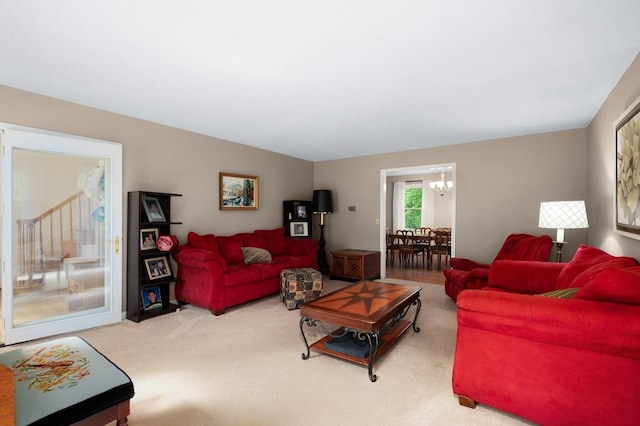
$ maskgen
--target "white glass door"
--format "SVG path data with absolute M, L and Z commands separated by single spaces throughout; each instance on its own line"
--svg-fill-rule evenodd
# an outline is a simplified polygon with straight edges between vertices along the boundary
M 122 301 L 122 260 L 120 239 L 122 223 L 122 149 L 120 144 L 4 125 L 2 136 L 3 153 L 2 162 L 2 303 L 3 343 L 10 344 L 117 322 L 121 321 Z

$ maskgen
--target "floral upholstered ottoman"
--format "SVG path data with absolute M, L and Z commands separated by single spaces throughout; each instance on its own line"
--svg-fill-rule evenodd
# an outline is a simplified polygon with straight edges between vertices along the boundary
M 5 352 L 0 353 L 0 396 L 2 400 L 0 407 L 0 424 L 31 425 L 64 425 L 78 423 L 84 425 L 103 425 L 116 420 L 118 426 L 127 425 L 130 408 L 130 400 L 134 394 L 133 384 L 127 374 L 80 337 L 67 337 L 40 344 L 29 345 Z
M 289 310 L 296 309 L 302 304 L 315 299 L 321 295 L 323 286 L 323 278 L 320 272 L 312 268 L 295 268 L 291 269 L 286 269 L 282 270 L 280 275 L 281 287 L 280 297 L 282 301 Z

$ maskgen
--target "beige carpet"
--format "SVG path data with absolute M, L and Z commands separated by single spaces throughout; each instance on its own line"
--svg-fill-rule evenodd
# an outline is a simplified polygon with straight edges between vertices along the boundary
M 418 334 L 409 329 L 398 342 L 374 367 L 378 382 L 370 382 L 365 367 L 313 352 L 307 361 L 301 359 L 304 347 L 299 328 L 299 310 L 287 310 L 276 295 L 230 309 L 224 315 L 216 317 L 205 310 L 189 306 L 181 311 L 138 323 L 126 320 L 119 324 L 75 333 L 88 341 L 126 371 L 133 380 L 136 394 L 131 404 L 130 425 L 467 425 L 527 425 L 523 420 L 484 406 L 479 406 L 474 410 L 460 406 L 451 389 L 451 374 L 456 332 L 456 308 L 441 286 L 413 282 L 421 286 L 422 309 L 418 321 L 421 330 Z M 325 291 L 334 290 L 349 283 L 325 280 Z M 319 327 L 305 329 L 311 343 L 321 336 Z M 388 278 L 388 282 L 409 283 Z

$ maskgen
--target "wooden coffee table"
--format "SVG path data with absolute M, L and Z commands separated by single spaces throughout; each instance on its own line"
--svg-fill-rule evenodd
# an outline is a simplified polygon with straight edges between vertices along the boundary
M 306 348 L 306 353 L 301 354 L 304 360 L 309 358 L 311 349 L 359 364 L 368 366 L 369 379 L 373 382 L 378 378 L 373 373 L 373 363 L 384 354 L 411 325 L 416 333 L 420 331 L 416 324 L 421 305 L 419 295 L 421 288 L 417 286 L 410 286 L 370 281 L 360 281 L 300 306 L 300 329 Z M 361 341 L 369 342 L 369 356 L 362 358 L 345 354 L 325 347 L 325 343 L 335 338 L 341 337 L 350 332 Z M 327 336 L 309 346 L 304 330 L 304 325 L 315 326 L 319 323 Z M 412 305 L 416 306 L 413 321 L 403 320 Z M 330 332 L 325 328 L 325 323 L 336 325 L 338 329 Z

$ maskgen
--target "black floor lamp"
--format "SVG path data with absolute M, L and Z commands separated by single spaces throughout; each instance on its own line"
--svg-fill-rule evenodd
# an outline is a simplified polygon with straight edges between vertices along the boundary
M 325 250 L 324 229 L 324 216 L 333 212 L 331 190 L 314 190 L 313 195 L 312 210 L 314 214 L 320 214 L 320 232 L 318 256 L 318 266 L 321 273 L 329 273 L 329 267 L 327 262 Z

